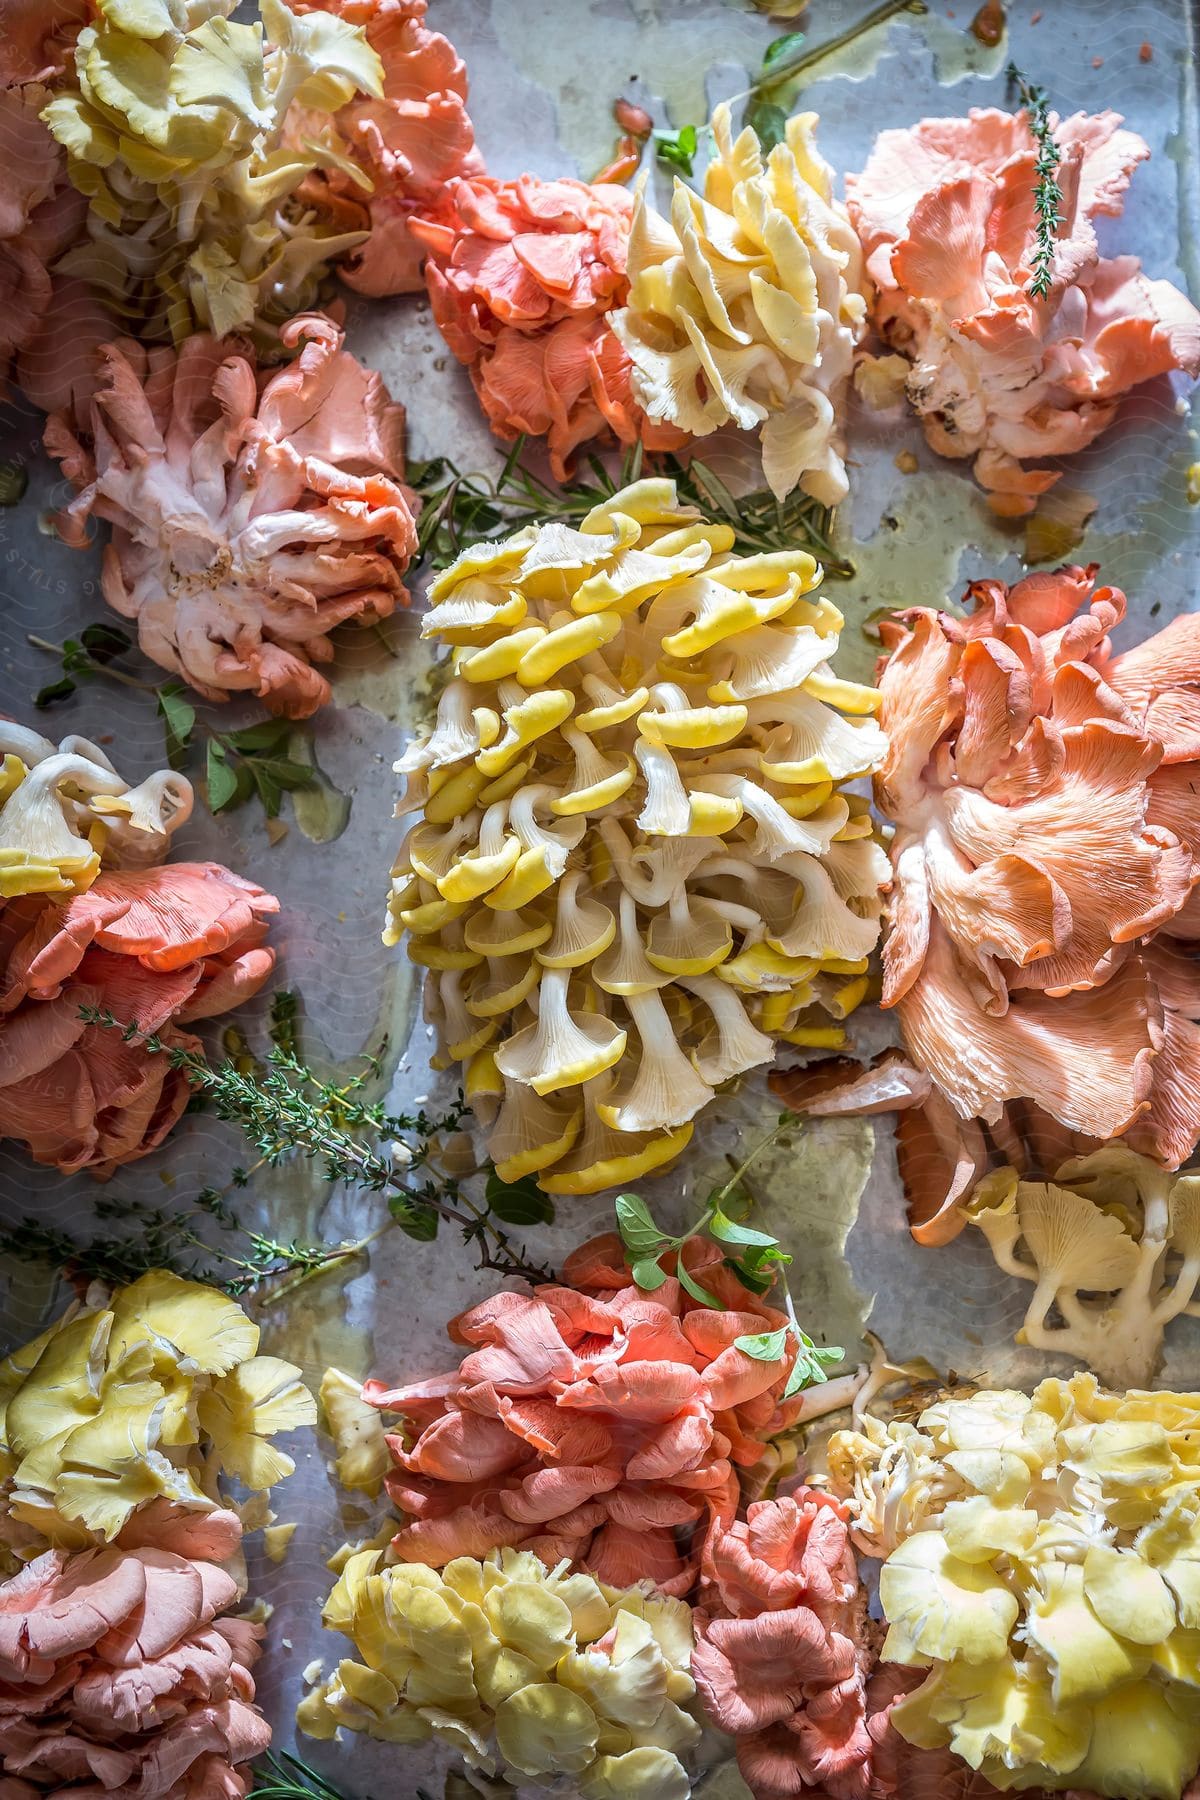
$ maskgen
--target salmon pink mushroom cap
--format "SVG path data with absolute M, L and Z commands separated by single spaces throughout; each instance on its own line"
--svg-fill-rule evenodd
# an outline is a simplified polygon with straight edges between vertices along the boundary
M 1120 214 L 1131 175 L 1150 150 L 1113 112 L 1049 119 L 1059 151 L 1060 224 L 1046 297 L 1031 297 L 1038 149 L 1024 114 L 972 109 L 966 118 L 925 119 L 914 127 L 880 133 L 863 173 L 847 177 L 847 203 L 876 289 L 874 318 L 887 343 L 911 360 L 907 390 L 932 447 L 947 457 L 969 458 L 995 512 L 1012 517 L 1027 513 L 1060 475 L 1027 463 L 1080 450 L 1109 426 L 1122 393 L 1172 369 L 1200 374 L 1200 312 L 1169 282 L 1146 278 L 1136 257 L 1102 258 L 1093 219 Z
M 344 350 L 342 329 L 322 314 L 292 319 L 280 335 L 297 358 L 282 371 L 259 371 L 252 353 L 236 340 L 191 336 L 178 353 L 109 343 L 100 353 L 102 378 L 91 403 L 49 420 L 45 440 L 77 492 L 58 524 L 67 541 L 83 545 L 88 518 L 104 519 L 113 526 L 101 573 L 104 596 L 120 615 L 136 621 L 141 650 L 211 701 L 252 693 L 285 717 L 306 718 L 329 698 L 330 684 L 315 666 L 333 658 L 329 632 L 348 619 L 370 625 L 408 599 L 401 579 L 417 544 L 411 496 L 403 486 L 403 407 L 390 400 L 380 378 Z
M 881 720 L 889 746 L 876 780 L 877 803 L 896 827 L 890 850 L 894 881 L 884 953 L 884 1005 L 895 1010 L 913 1072 L 852 1078 L 853 1089 L 901 1110 L 900 1151 L 916 1236 L 939 1243 L 962 1227 L 962 1204 L 994 1148 L 1017 1167 L 1045 1173 L 1098 1140 L 1119 1138 L 1168 1167 L 1180 1167 L 1200 1139 L 1200 979 L 1195 891 L 1200 877 L 1200 629 L 1183 619 L 1131 651 L 1115 654 L 1109 635 L 1125 615 L 1125 595 L 1096 583 L 1096 568 L 1068 567 L 1017 582 L 976 581 L 965 620 L 917 608 L 884 625 Z M 798 1106 L 836 1107 L 836 1098 L 804 1076 L 794 1091 Z
M 250 1785 L 237 1768 L 261 1753 L 270 1742 L 270 1729 L 254 1704 L 252 1669 L 262 1628 L 248 1620 L 217 1617 L 238 1599 L 238 1584 L 223 1568 L 171 1552 L 147 1548 L 45 1552 L 0 1588 L 0 1792 L 18 1797 L 66 1793 L 134 1800 L 157 1796 L 194 1800 L 217 1794 L 236 1800 Z
M 363 1384 L 362 1398 L 383 1412 L 399 1415 L 409 1434 L 388 1436 L 394 1465 L 385 1485 L 405 1518 L 392 1543 L 402 1561 L 440 1566 L 451 1559 L 518 1545 L 552 1564 L 563 1559 L 618 1587 L 645 1578 L 670 1595 L 686 1595 L 695 1580 L 698 1527 L 712 1515 L 731 1520 L 737 1505 L 737 1468 L 753 1466 L 801 1404 L 781 1399 L 796 1351 L 791 1345 L 776 1361 L 755 1360 L 733 1345 L 734 1337 L 778 1331 L 786 1316 L 750 1293 L 722 1266 L 718 1245 L 693 1239 L 683 1249 L 689 1274 L 732 1310 L 720 1312 L 689 1295 L 673 1271 L 652 1294 L 635 1286 L 618 1236 L 595 1239 L 568 1259 L 561 1284 L 544 1284 L 525 1294 L 503 1291 L 451 1321 L 450 1336 L 468 1349 L 455 1372 L 394 1388 L 374 1379 Z
M 421 291 L 423 246 L 408 228 L 416 211 L 438 213 L 446 184 L 455 178 L 482 175 L 483 166 L 466 105 L 468 89 L 466 66 L 446 37 L 426 26 L 427 0 L 298 0 L 296 12 L 327 11 L 362 29 L 383 70 L 383 95 L 376 97 L 360 93 L 335 114 L 323 133 L 327 146 L 339 153 L 311 172 L 298 191 L 299 202 L 336 215 L 339 230 L 363 229 L 370 235 L 338 265 L 341 278 L 358 292 L 374 297 Z
M 632 396 L 630 359 L 610 330 L 609 315 L 624 303 L 628 290 L 626 269 L 633 201 L 627 190 L 610 183 L 587 184 L 567 177 L 547 182 L 527 173 L 513 182 L 478 176 L 450 181 L 437 207 L 411 221 L 411 231 L 428 252 L 424 271 L 436 322 L 454 355 L 466 366 L 493 431 L 507 441 L 523 433 L 546 438 L 552 471 L 562 481 L 575 450 L 587 440 L 612 434 L 624 445 L 641 441 L 649 449 L 672 449 L 684 442 L 683 432 L 649 422 Z

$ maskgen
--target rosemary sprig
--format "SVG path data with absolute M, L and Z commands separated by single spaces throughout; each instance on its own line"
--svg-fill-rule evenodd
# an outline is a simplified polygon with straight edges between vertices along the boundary
M 530 521 L 578 524 L 593 508 L 642 475 L 646 462 L 641 444 L 626 452 L 614 474 L 596 454 L 586 457 L 588 474 L 565 489 L 540 478 L 523 460 L 526 439 L 518 437 L 498 477 L 463 471 L 444 457 L 409 467 L 408 480 L 424 501 L 418 524 L 418 555 L 435 569 L 447 567 L 468 543 L 516 529 Z M 693 457 L 687 464 L 671 454 L 653 457 L 653 472 L 676 481 L 680 500 L 733 527 L 736 547 L 745 554 L 784 549 L 807 549 L 822 563 L 828 575 L 843 578 L 854 575 L 854 565 L 835 553 L 830 540 L 833 510 L 798 492 L 780 502 L 767 489 L 736 496 L 707 464 Z
M 340 1793 L 306 1763 L 291 1753 L 269 1751 L 256 1767 L 255 1783 L 247 1800 L 342 1800 Z
M 1031 279 L 1026 290 L 1031 298 L 1042 298 L 1049 294 L 1059 226 L 1061 222 L 1060 204 L 1062 196 L 1056 176 L 1062 158 L 1049 122 L 1047 94 L 1043 88 L 1032 84 L 1013 61 L 1006 70 L 1007 80 L 1017 88 L 1038 152 L 1035 173 L 1036 246 L 1031 261 Z
M 421 1242 L 432 1241 L 442 1221 L 455 1227 L 474 1250 L 479 1268 L 536 1281 L 551 1279 L 547 1269 L 527 1261 L 502 1226 L 538 1222 L 552 1217 L 551 1204 L 528 1182 L 508 1184 L 485 1167 L 470 1173 L 489 1176 L 482 1205 L 472 1198 L 462 1178 L 437 1167 L 440 1139 L 459 1130 L 467 1110 L 462 1093 L 444 1115 L 390 1114 L 382 1103 L 367 1103 L 359 1098 L 363 1075 L 340 1085 L 321 1080 L 284 1042 L 273 1045 L 265 1070 L 228 1059 L 211 1066 L 203 1056 L 121 1020 L 105 1009 L 85 1007 L 79 1013 L 86 1023 L 113 1029 L 151 1054 L 164 1054 L 220 1118 L 237 1124 L 255 1147 L 262 1164 L 275 1167 L 296 1154 L 316 1163 L 329 1183 L 344 1182 L 385 1196 L 391 1218 L 403 1232 Z

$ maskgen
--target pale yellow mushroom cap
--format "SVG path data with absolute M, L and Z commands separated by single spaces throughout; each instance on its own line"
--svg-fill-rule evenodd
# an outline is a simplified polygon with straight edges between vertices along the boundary
M 396 767 L 411 780 L 398 811 L 410 821 L 393 874 L 386 939 L 407 935 L 410 957 L 426 970 L 426 1016 L 439 1032 L 436 1067 L 459 1064 L 507 1177 L 534 1174 L 551 1192 L 588 1193 L 670 1163 L 716 1089 L 768 1060 L 776 1043 L 842 1042 L 840 1022 L 867 994 L 866 961 L 877 940 L 889 866 L 864 809 L 845 798 L 840 784 L 870 769 L 884 749 L 868 693 L 831 675 L 841 615 L 814 594 L 821 570 L 803 550 L 736 556 L 729 527 L 708 524 L 680 502 L 671 481 L 649 477 L 598 505 L 577 530 L 557 522 L 468 550 L 434 581 L 424 634 L 451 647 L 451 672 L 430 730 L 410 745 Z M 613 1085 L 584 1104 L 580 1093 L 611 1072 Z

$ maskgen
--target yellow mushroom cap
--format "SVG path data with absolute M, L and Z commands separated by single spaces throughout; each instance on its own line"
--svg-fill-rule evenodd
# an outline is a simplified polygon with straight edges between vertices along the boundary
M 402 810 L 417 815 L 396 858 L 387 937 L 407 928 L 409 956 L 426 970 L 427 1016 L 440 1033 L 434 1066 L 459 1064 L 490 1128 L 492 1158 L 572 1193 L 669 1162 L 717 1086 L 765 1062 L 774 1042 L 842 1041 L 838 1023 L 867 994 L 866 960 L 877 938 L 889 863 L 838 784 L 869 766 L 884 744 L 861 692 L 830 675 L 841 615 L 813 594 L 821 571 L 805 551 L 736 556 L 729 527 L 710 525 L 680 503 L 672 482 L 652 477 L 602 502 L 578 529 L 554 521 L 498 545 L 474 547 L 438 577 L 425 634 L 451 647 L 451 671 L 430 730 L 411 744 L 396 766 L 415 782 Z M 582 1107 L 575 1094 L 612 1070 L 617 1082 Z M 688 988 L 717 974 L 730 991 Z

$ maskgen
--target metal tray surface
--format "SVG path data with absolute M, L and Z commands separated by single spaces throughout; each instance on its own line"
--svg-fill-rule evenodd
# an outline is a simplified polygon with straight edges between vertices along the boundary
M 1196 24 L 1184 0 L 1018 0 L 1004 42 L 986 50 L 968 33 L 973 0 L 934 0 L 926 17 L 902 16 L 816 68 L 802 100 L 821 114 L 820 148 L 839 171 L 861 167 L 876 130 L 1005 100 L 1003 68 L 1012 56 L 1063 112 L 1116 108 L 1152 145 L 1121 220 L 1099 220 L 1102 248 L 1131 251 L 1200 300 Z M 302 994 L 307 1045 L 342 1064 L 386 1041 L 393 1105 L 437 1093 L 410 965 L 378 935 L 394 843 L 392 762 L 425 704 L 429 663 L 415 608 L 377 636 L 346 633 L 336 666 L 334 702 L 313 721 L 320 766 L 352 800 L 348 829 L 334 844 L 310 844 L 293 822 L 274 848 L 254 807 L 214 821 L 200 804 L 175 853 L 220 859 L 281 896 L 279 979 Z M 475 131 L 492 173 L 593 174 L 613 153 L 612 100 L 623 93 L 646 104 L 660 124 L 703 121 L 715 101 L 744 92 L 770 38 L 798 24 L 823 43 L 870 10 L 863 0 L 812 0 L 804 17 L 784 23 L 730 0 L 431 0 L 430 17 L 467 59 Z M 888 1123 L 852 1120 L 814 1125 L 794 1154 L 773 1157 L 755 1176 L 764 1218 L 798 1252 L 792 1291 L 808 1328 L 857 1357 L 866 1318 L 892 1354 L 1004 1383 L 1033 1381 L 1062 1360 L 1018 1350 L 1012 1340 L 1024 1299 L 971 1232 L 943 1251 L 920 1251 L 907 1236 Z M 937 604 L 980 574 L 1019 575 L 1021 534 L 994 521 L 965 470 L 937 460 L 911 418 L 851 418 L 852 487 L 839 530 L 859 572 L 834 593 L 847 618 L 840 664 L 861 676 L 874 657 L 860 624 L 886 604 Z M 103 615 L 96 552 L 71 552 L 39 524 L 65 490 L 39 449 L 40 419 L 12 404 L 0 416 L 0 454 L 31 465 L 25 499 L 0 514 L 0 706 L 23 721 L 104 738 L 132 780 L 162 764 L 162 733 L 150 696 L 95 682 L 48 715 L 34 715 L 30 697 L 54 672 L 27 634 L 58 641 Z M 1185 504 L 1185 468 L 1199 456 L 1200 402 L 1164 380 L 1130 398 L 1107 436 L 1069 466 L 1068 481 L 1101 501 L 1077 556 L 1128 592 L 1134 638 L 1197 604 L 1200 511 Z M 315 1382 L 328 1364 L 412 1380 L 450 1365 L 445 1320 L 490 1289 L 455 1241 L 420 1247 L 390 1231 L 348 1282 L 332 1277 L 303 1286 L 291 1307 L 260 1308 L 266 1349 L 296 1358 Z M 337 1492 L 324 1439 L 312 1432 L 293 1440 L 298 1472 L 274 1494 L 279 1518 L 300 1522 L 284 1562 L 274 1566 L 250 1540 L 251 1591 L 272 1608 L 258 1689 L 281 1746 L 289 1746 L 306 1664 L 342 1653 L 318 1623 L 327 1556 L 350 1534 L 361 1535 L 364 1515 Z M 501 457 L 422 300 L 367 303 L 347 293 L 351 345 L 408 408 L 411 455 L 450 454 L 461 467 L 498 468 Z M 116 1178 L 112 1191 L 153 1205 L 181 1203 L 203 1183 L 223 1184 L 245 1151 L 235 1130 L 204 1115 L 188 1116 L 164 1148 Z M 361 1235 L 382 1220 L 381 1202 L 328 1189 L 302 1167 L 258 1176 L 239 1202 L 247 1222 L 334 1240 Z M 643 1187 L 660 1218 L 683 1220 L 730 1148 L 766 1124 L 775 1111 L 759 1078 L 711 1107 L 680 1170 Z M 441 1794 L 446 1758 L 348 1737 L 339 1745 L 299 1745 L 345 1795 Z M 0 1220 L 34 1212 L 89 1235 L 97 1189 L 86 1177 L 63 1178 L 0 1146 Z M 31 1335 L 68 1297 L 56 1281 L 23 1264 L 0 1269 L 0 1351 Z M 553 1261 L 608 1220 L 609 1198 L 560 1202 L 557 1222 L 531 1239 Z M 1200 1325 L 1174 1324 L 1163 1383 L 1200 1387 Z M 746 1794 L 728 1765 L 703 1782 L 706 1795 Z M 854 1038 L 861 1047 L 887 1040 L 886 1020 L 860 1017 Z M 261 1035 L 262 1007 L 241 1022 L 253 1040 Z M 916 455 L 915 474 L 896 467 L 900 451 Z M 234 725 L 259 709 L 223 709 Z

